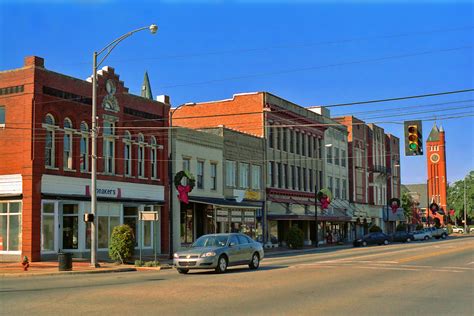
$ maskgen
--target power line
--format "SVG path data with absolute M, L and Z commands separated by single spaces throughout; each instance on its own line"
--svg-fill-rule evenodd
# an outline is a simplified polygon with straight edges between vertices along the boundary
M 459 90 L 451 91 L 434 93 L 418 95 L 401 97 L 397 97 L 385 99 L 381 99 L 355 102 L 345 103 L 338 104 L 324 105 L 323 106 L 328 108 L 333 107 L 347 106 L 356 105 L 367 104 L 384 102 L 395 101 L 420 98 L 431 97 L 445 95 L 456 94 L 460 93 L 473 92 L 474 90 L 474 89 L 470 88 L 468 89 Z

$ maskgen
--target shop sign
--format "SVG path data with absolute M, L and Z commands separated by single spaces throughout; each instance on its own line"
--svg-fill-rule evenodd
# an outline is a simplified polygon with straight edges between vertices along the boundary
M 260 192 L 256 191 L 252 191 L 248 190 L 245 193 L 245 199 L 250 200 L 260 200 Z
M 241 217 L 242 216 L 242 212 L 240 211 L 232 211 L 231 214 L 233 216 L 240 216 Z
M 242 218 L 240 217 L 232 217 L 231 220 L 233 222 L 239 223 L 242 222 Z
M 221 216 L 217 216 L 216 219 L 217 222 L 228 222 L 228 217 Z
M 152 211 L 141 211 L 140 214 L 140 220 L 143 221 L 157 221 L 158 219 L 158 212 Z
M 254 212 L 252 211 L 245 211 L 244 214 L 244 216 L 249 216 L 253 217 L 254 216 Z
M 108 197 L 121 198 L 121 188 L 111 188 L 99 187 L 101 188 L 96 188 L 96 195 L 100 197 Z M 86 184 L 85 189 L 86 196 L 90 196 L 90 186 Z

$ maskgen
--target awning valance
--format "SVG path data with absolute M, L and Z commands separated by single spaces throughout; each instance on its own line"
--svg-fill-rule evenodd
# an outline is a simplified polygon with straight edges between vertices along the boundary
M 245 200 L 241 202 L 238 202 L 234 200 L 219 198 L 203 197 L 189 196 L 189 201 L 191 202 L 214 205 L 221 207 L 230 207 L 246 209 L 258 209 L 262 208 L 263 202 L 259 201 L 251 201 Z

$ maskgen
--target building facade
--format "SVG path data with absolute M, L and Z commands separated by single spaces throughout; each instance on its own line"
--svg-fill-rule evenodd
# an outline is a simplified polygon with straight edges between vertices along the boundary
M 174 115 L 176 124 L 196 129 L 212 127 L 223 125 L 229 128 L 257 136 L 264 140 L 264 165 L 265 206 L 262 221 L 264 231 L 268 234 L 267 239 L 273 238 L 284 244 L 285 236 L 291 226 L 296 225 L 304 231 L 306 244 L 310 244 L 316 240 L 315 233 L 315 193 L 324 186 L 324 138 L 325 124 L 322 116 L 298 105 L 266 92 L 251 93 L 234 95 L 232 99 L 199 103 L 194 103 L 181 107 Z M 344 213 L 337 213 L 331 212 L 319 214 L 319 241 L 324 240 L 326 222 L 339 221 L 343 222 L 351 219 Z
M 178 249 L 183 246 L 188 245 L 204 234 L 236 232 L 242 232 L 254 238 L 257 238 L 257 213 L 261 213 L 262 203 L 262 162 L 259 158 L 263 151 L 262 142 L 260 138 L 222 128 L 196 130 L 181 127 L 173 129 L 172 137 L 173 165 L 172 173 L 174 177 L 181 171 L 187 171 L 195 180 L 194 188 L 188 194 L 188 203 L 178 198 L 179 193 L 176 183 L 172 190 L 173 206 L 173 249 Z M 178 185 L 188 185 L 188 180 L 184 177 Z
M 34 261 L 55 257 L 59 251 L 71 252 L 76 257 L 88 257 L 90 253 L 90 225 L 83 221 L 84 213 L 90 212 L 91 142 L 91 83 L 46 69 L 42 57 L 26 57 L 22 68 L 0 72 L 0 104 L 5 114 L 5 125 L 0 130 L 0 207 L 7 211 L 2 213 L 1 235 L 5 245 L 0 252 L 3 260 L 17 259 L 24 254 Z M 98 74 L 98 88 L 97 197 L 98 201 L 96 218 L 99 257 L 108 255 L 108 243 L 113 228 L 120 224 L 128 224 L 134 230 L 136 250 L 141 248 L 145 251 L 167 253 L 169 243 L 167 197 L 168 193 L 167 134 L 161 131 L 168 126 L 169 105 L 131 94 L 112 67 L 104 67 Z M 159 222 L 139 222 L 139 214 L 144 211 L 158 211 Z

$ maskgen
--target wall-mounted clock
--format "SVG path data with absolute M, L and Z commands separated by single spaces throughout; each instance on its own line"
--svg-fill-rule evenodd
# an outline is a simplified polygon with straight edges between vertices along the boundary
M 431 155 L 430 158 L 430 159 L 432 163 L 436 163 L 439 162 L 440 156 L 437 154 L 435 153 Z

